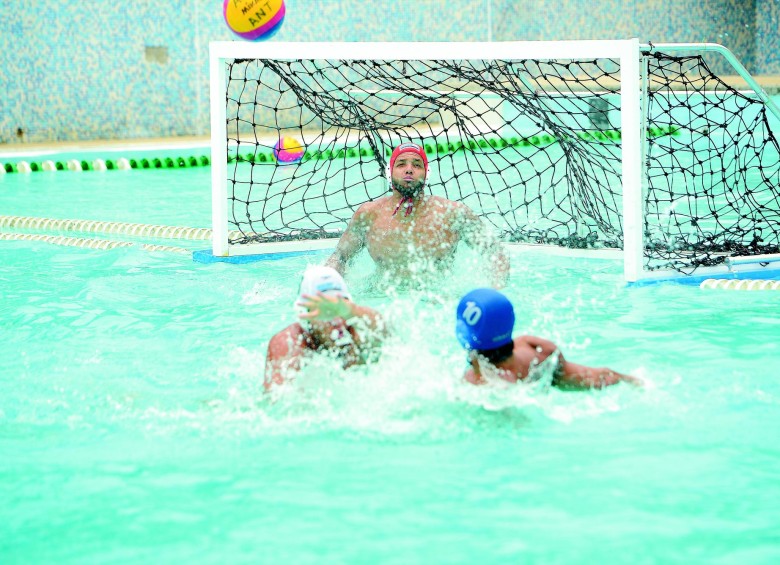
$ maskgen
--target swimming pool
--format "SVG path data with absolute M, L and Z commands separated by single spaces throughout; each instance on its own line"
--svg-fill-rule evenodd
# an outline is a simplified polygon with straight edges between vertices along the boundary
M 775 293 L 709 290 L 673 285 L 627 289 L 619 261 L 567 258 L 513 248 L 509 294 L 517 305 L 517 331 L 547 336 L 558 343 L 571 360 L 637 374 L 652 383 L 645 391 L 622 386 L 595 393 L 543 392 L 517 387 L 497 391 L 471 388 L 459 381 L 465 358 L 453 335 L 454 306 L 461 291 L 481 283 L 468 251 L 457 258 L 463 280 L 445 282 L 435 295 L 402 291 L 385 295 L 369 289 L 370 263 L 363 257 L 347 278 L 356 296 L 387 314 L 396 330 L 377 365 L 342 372 L 324 362 L 312 364 L 293 385 L 270 397 L 262 392 L 262 370 L 268 338 L 291 321 L 298 277 L 307 264 L 324 260 L 328 252 L 242 265 L 196 263 L 186 254 L 145 251 L 136 246 L 102 251 L 27 241 L 0 241 L 3 331 L 0 388 L 0 534 L 0 562 L 154 562 L 435 563 L 638 563 L 698 562 L 771 563 L 780 558 L 777 530 L 780 483 L 777 479 L 780 387 L 777 380 L 780 334 Z M 2 214 L 209 227 L 210 183 L 208 168 L 174 170 L 65 172 L 5 175 L 0 181 Z M 193 250 L 208 246 L 203 242 L 177 242 Z

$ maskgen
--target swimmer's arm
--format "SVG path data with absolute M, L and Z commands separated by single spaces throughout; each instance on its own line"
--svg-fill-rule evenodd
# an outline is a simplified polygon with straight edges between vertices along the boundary
M 363 351 L 367 352 L 373 350 L 377 350 L 381 345 L 388 332 L 385 320 L 381 314 L 370 307 L 353 304 L 351 310 L 345 320 L 347 325 L 355 329 L 359 342 L 358 344 Z
M 605 367 L 595 368 L 581 365 L 569 362 L 565 362 L 562 366 L 561 376 L 553 382 L 561 388 L 578 390 L 587 389 L 600 389 L 617 384 L 620 382 L 626 382 L 638 386 L 643 386 L 644 383 L 638 378 L 628 375 L 622 374 Z
M 325 266 L 332 267 L 343 275 L 347 267 L 352 260 L 365 246 L 365 236 L 367 225 L 367 216 L 364 203 L 356 212 L 338 242 L 335 251 L 325 262 Z
M 459 211 L 460 230 L 463 238 L 467 245 L 489 260 L 492 268 L 491 272 L 492 286 L 497 289 L 505 288 L 510 272 L 510 263 L 509 258 L 502 244 L 492 233 L 488 226 L 484 224 L 474 212 L 462 204 Z
M 377 330 L 384 327 L 384 320 L 381 314 L 372 308 L 354 302 L 339 296 L 328 296 L 320 292 L 312 295 L 304 294 L 298 302 L 305 310 L 297 315 L 301 319 L 329 321 L 340 317 L 349 325 L 359 322 L 370 329 Z
M 365 361 L 378 352 L 387 334 L 387 330 L 384 318 L 375 310 L 369 307 L 356 304 L 350 301 L 343 301 L 348 308 L 341 315 L 347 325 L 352 331 L 359 354 Z
M 536 350 L 536 357 L 538 362 L 542 362 L 558 350 L 558 363 L 560 370 L 553 376 L 553 384 L 562 389 L 574 390 L 599 389 L 616 384 L 621 381 L 641 383 L 638 379 L 618 373 L 607 368 L 594 368 L 570 362 L 565 359 L 563 354 L 553 342 L 536 336 L 523 336 L 519 338 Z
M 555 352 L 559 350 L 558 346 L 552 341 L 537 336 L 529 335 L 523 335 L 518 338 L 520 342 L 525 342 L 537 352 L 537 359 L 540 363 Z M 559 352 L 559 359 L 563 362 L 563 354 Z
M 286 329 L 272 337 L 269 342 L 266 359 L 264 379 L 264 387 L 266 391 L 270 390 L 274 385 L 281 385 L 300 369 L 300 359 L 303 352 L 303 348 L 293 336 L 290 331 Z
M 348 325 L 364 327 L 369 330 L 372 334 L 383 335 L 386 333 L 386 325 L 383 316 L 375 310 L 369 307 L 356 304 L 350 302 L 350 311 L 344 318 Z
M 323 295 L 321 292 L 314 295 L 303 295 L 303 300 L 299 303 L 307 310 L 299 314 L 299 318 L 312 320 L 314 319 L 326 321 L 341 317 L 348 326 L 353 327 L 358 333 L 364 345 L 371 346 L 377 345 L 386 334 L 387 330 L 384 318 L 379 312 L 367 306 L 357 304 L 341 297 Z

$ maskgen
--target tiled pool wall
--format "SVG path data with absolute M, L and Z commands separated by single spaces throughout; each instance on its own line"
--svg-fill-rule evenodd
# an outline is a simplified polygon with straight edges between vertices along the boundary
M 159 0 L 72 2 L 0 0 L 0 144 L 207 135 L 209 131 L 208 42 L 234 39 L 222 20 L 221 0 Z M 286 0 L 287 15 L 282 28 L 271 41 L 477 41 L 638 38 L 643 42 L 718 42 L 731 49 L 753 75 L 780 75 L 780 0 L 380 0 L 349 2 L 342 0 Z

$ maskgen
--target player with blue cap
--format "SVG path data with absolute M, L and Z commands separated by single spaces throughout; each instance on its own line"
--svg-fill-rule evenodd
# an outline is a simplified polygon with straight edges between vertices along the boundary
M 462 347 L 468 351 L 471 366 L 463 376 L 471 384 L 487 384 L 485 374 L 494 375 L 507 382 L 532 381 L 548 378 L 551 384 L 563 388 L 578 389 L 601 388 L 624 381 L 641 386 L 642 381 L 634 377 L 618 373 L 607 368 L 592 368 L 567 361 L 554 343 L 539 337 L 527 335 L 512 337 L 515 319 L 514 309 L 510 300 L 499 291 L 489 288 L 479 288 L 469 292 L 460 299 L 456 312 L 456 336 Z
M 458 306 L 457 313 L 456 335 L 462 346 L 468 350 L 489 350 L 504 346 L 512 342 L 512 333 L 514 326 L 515 318 L 513 306 L 507 297 L 494 289 L 486 288 L 478 288 L 465 295 Z

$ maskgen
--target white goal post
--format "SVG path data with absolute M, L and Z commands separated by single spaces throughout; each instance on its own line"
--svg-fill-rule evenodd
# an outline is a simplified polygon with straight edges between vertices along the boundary
M 265 139 L 261 136 L 281 139 L 286 126 L 280 124 L 277 132 L 265 123 L 262 135 L 250 114 L 241 109 L 246 100 L 230 98 L 229 68 L 234 61 L 267 61 L 277 75 L 278 84 L 286 84 L 284 70 L 295 64 L 306 67 L 306 62 L 320 61 L 328 62 L 330 70 L 338 73 L 339 65 L 346 68 L 360 62 L 365 65 L 369 74 L 373 72 L 370 63 L 375 61 L 401 64 L 432 61 L 443 62 L 475 62 L 470 69 L 482 62 L 517 62 L 521 66 L 529 62 L 560 62 L 564 75 L 568 72 L 566 61 L 593 61 L 593 66 L 599 68 L 603 59 L 616 68 L 591 81 L 597 90 L 607 85 L 611 115 L 606 131 L 583 132 L 575 129 L 574 139 L 578 134 L 588 141 L 590 134 L 606 140 L 601 146 L 611 145 L 606 160 L 604 151 L 592 150 L 584 160 L 587 171 L 600 158 L 608 162 L 606 166 L 611 177 L 606 181 L 613 193 L 614 203 L 603 203 L 600 195 L 595 198 L 599 207 L 603 204 L 608 212 L 605 217 L 594 220 L 596 225 L 605 221 L 617 231 L 617 240 L 606 238 L 606 247 L 615 242 L 611 249 L 622 248 L 625 280 L 630 283 L 688 277 L 690 273 L 662 266 L 654 271 L 647 264 L 646 251 L 653 245 L 648 236 L 647 213 L 646 200 L 654 188 L 648 186 L 648 177 L 653 175 L 647 156 L 653 151 L 651 130 L 661 131 L 660 136 L 665 137 L 677 128 L 667 118 L 675 116 L 674 111 L 669 111 L 665 118 L 668 129 L 655 127 L 651 121 L 652 109 L 647 106 L 653 94 L 672 87 L 658 87 L 649 76 L 647 65 L 648 55 L 661 50 L 668 52 L 719 51 L 744 80 L 755 96 L 774 113 L 777 109 L 730 52 L 721 47 L 708 44 L 689 44 L 640 45 L 637 39 L 623 40 L 563 41 L 517 41 L 486 43 L 296 43 L 275 42 L 259 43 L 239 42 L 216 42 L 210 44 L 210 77 L 212 172 L 212 210 L 213 236 L 211 253 L 214 260 L 257 257 L 274 253 L 298 252 L 333 248 L 339 231 L 344 228 L 350 212 L 360 203 L 348 196 L 340 199 L 339 217 L 333 216 L 317 224 L 317 233 L 310 238 L 306 228 L 300 228 L 299 217 L 292 221 L 278 219 L 277 224 L 286 228 L 267 227 L 274 222 L 265 222 L 272 216 L 279 218 L 285 215 L 285 208 L 292 200 L 292 193 L 307 194 L 293 204 L 305 210 L 315 210 L 314 214 L 326 214 L 322 210 L 302 204 L 304 198 L 315 198 L 302 187 L 294 167 L 281 167 L 282 163 L 265 163 L 265 155 L 243 153 L 244 136 L 248 136 L 248 146 L 270 148 L 275 139 Z M 433 140 L 425 149 L 433 153 L 432 160 L 438 155 L 455 152 L 459 149 L 469 150 L 468 144 L 478 152 L 487 143 L 501 142 L 501 148 L 509 142 L 503 139 L 501 125 L 496 123 L 496 117 L 515 121 L 525 107 L 512 108 L 513 117 L 502 116 L 504 109 L 492 101 L 515 95 L 533 100 L 545 99 L 552 102 L 539 102 L 533 109 L 542 110 L 556 104 L 555 98 L 599 97 L 603 94 L 595 91 L 593 86 L 586 86 L 584 96 L 563 79 L 543 76 L 545 84 L 540 87 L 538 82 L 525 81 L 522 70 L 516 73 L 514 86 L 523 92 L 507 95 L 500 83 L 492 92 L 489 85 L 492 75 L 488 72 L 476 82 L 489 84 L 479 95 L 464 103 L 458 100 L 465 94 L 455 88 L 444 91 L 429 90 L 412 82 L 408 93 L 397 96 L 409 96 L 409 92 L 423 96 L 433 104 L 443 108 L 451 104 L 463 104 L 464 111 L 455 118 L 440 110 L 436 127 L 443 129 L 457 126 L 461 139 L 454 145 L 451 138 L 437 145 L 435 134 L 431 134 Z M 384 164 L 382 153 L 398 140 L 384 133 L 375 135 L 380 144 L 372 144 L 370 148 L 347 143 L 337 147 L 324 135 L 311 137 L 323 147 L 306 146 L 306 158 L 333 158 L 338 151 L 340 157 L 346 151 L 368 156 L 354 167 L 364 172 L 365 161 Z M 568 218 L 559 222 L 573 224 L 567 236 L 547 237 L 552 231 L 548 224 L 541 230 L 530 229 L 531 232 L 544 234 L 538 241 L 530 241 L 526 224 L 515 228 L 515 232 L 523 232 L 506 240 L 511 243 L 546 243 L 545 237 L 558 245 L 572 247 L 571 254 L 577 254 L 580 229 L 578 216 L 583 208 L 576 204 L 569 204 Z M 386 83 L 378 80 L 379 88 L 352 91 L 350 85 L 340 92 L 350 99 L 342 108 L 326 118 L 334 128 L 348 129 L 353 126 L 332 125 L 340 120 L 341 113 L 352 113 L 360 119 L 363 111 L 362 100 L 370 102 L 382 97 Z M 298 93 L 307 99 L 299 105 L 318 105 L 318 69 L 314 66 L 310 79 L 297 79 Z M 277 185 L 258 183 L 252 184 L 253 174 L 234 176 L 237 166 L 254 167 L 254 158 L 261 159 Z M 696 273 L 728 273 L 738 269 L 748 270 L 756 262 L 735 258 L 714 267 L 708 267 L 705 261 Z M 321 171 L 299 173 L 307 178 L 326 177 L 330 185 L 317 185 L 319 190 L 346 182 L 347 175 Z M 550 142 L 545 134 L 526 139 L 521 136 L 519 142 L 513 138 L 511 144 L 540 145 Z M 679 199 L 674 190 L 669 189 L 666 213 L 673 216 Z M 512 176 L 511 166 L 509 173 L 492 171 L 486 166 L 483 172 L 489 185 L 491 178 Z M 575 172 L 574 179 L 566 181 L 573 194 L 578 192 L 582 173 Z M 561 143 L 572 138 L 569 133 L 561 133 L 564 129 L 557 129 L 559 137 L 550 137 L 552 143 Z M 519 186 L 509 179 L 506 191 L 508 195 Z M 480 146 L 474 145 L 474 139 L 466 140 L 476 131 L 475 136 L 484 135 L 484 139 L 479 139 Z M 366 190 L 363 201 L 375 198 L 378 193 Z M 239 106 L 238 115 L 228 115 L 227 107 Z M 560 115 L 553 120 L 553 126 L 566 125 Z M 262 91 L 263 81 L 257 80 L 251 87 Z M 495 217 L 511 215 L 511 211 L 498 210 Z M 239 76 L 237 82 L 239 87 L 247 83 L 246 77 Z M 533 224 L 538 220 L 524 217 L 518 221 Z M 394 124 L 401 123 L 402 118 L 391 112 Z M 237 185 L 241 185 L 242 196 L 237 197 L 234 190 Z M 594 229 L 592 221 L 584 231 L 585 236 Z M 400 126 L 394 132 L 403 138 L 404 130 Z M 593 176 L 601 183 L 603 175 L 597 171 Z M 291 111 L 296 104 L 286 103 L 285 111 Z M 257 203 L 267 198 L 274 206 Z M 459 186 L 458 193 L 470 197 L 468 189 L 464 193 Z M 581 197 L 575 194 L 566 197 L 573 201 Z M 535 90 L 546 87 L 547 82 L 551 87 L 550 91 Z M 543 185 L 548 179 L 540 176 L 538 182 Z M 581 191 L 586 192 L 589 186 L 587 179 Z M 376 185 L 382 185 L 376 177 L 371 181 Z M 691 222 L 695 227 L 699 218 L 693 217 Z M 538 115 L 528 120 L 543 120 Z M 491 132 L 497 139 L 487 139 Z M 413 137 L 419 130 L 411 128 Z M 767 255 L 761 252 L 763 259 L 765 265 Z M 244 128 L 241 134 L 237 133 L 239 126 Z M 594 203 L 584 203 L 586 209 Z M 392 107 L 396 103 L 385 100 Z M 343 140 L 349 140 L 349 135 L 345 134 Z M 598 117 L 598 106 L 593 113 Z M 255 100 L 261 96 L 254 92 Z M 545 123 L 548 131 L 551 123 Z M 677 244 L 672 241 L 670 249 Z M 265 102 L 257 102 L 261 107 Z M 524 178 L 523 185 L 529 180 Z M 546 130 L 542 126 L 540 133 Z

